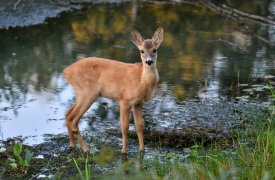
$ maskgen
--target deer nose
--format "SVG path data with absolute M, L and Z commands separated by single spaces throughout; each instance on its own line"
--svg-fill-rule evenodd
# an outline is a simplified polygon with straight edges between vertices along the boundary
M 146 60 L 146 62 L 145 63 L 149 65 L 153 64 L 153 60 Z

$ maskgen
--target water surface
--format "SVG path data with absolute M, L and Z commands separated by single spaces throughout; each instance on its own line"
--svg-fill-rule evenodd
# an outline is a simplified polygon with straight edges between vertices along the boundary
M 145 119 L 159 119 L 156 123 L 146 123 L 153 127 L 160 126 L 166 128 L 171 126 L 171 120 L 161 119 L 157 115 L 169 116 L 171 114 L 179 119 L 190 119 L 185 111 L 173 112 L 173 108 L 184 107 L 186 101 L 191 99 L 204 100 L 214 100 L 218 105 L 220 100 L 228 98 L 228 90 L 238 83 L 247 83 L 249 78 L 254 75 L 275 74 L 275 53 L 274 48 L 252 36 L 247 35 L 239 24 L 209 11 L 206 7 L 191 4 L 165 3 L 122 3 L 118 4 L 107 4 L 87 5 L 84 9 L 73 12 L 63 13 L 60 17 L 48 19 L 44 24 L 22 28 L 15 28 L 7 30 L 0 30 L 0 131 L 1 139 L 18 136 L 30 136 L 26 142 L 33 144 L 41 142 L 43 134 L 66 133 L 64 114 L 74 101 L 74 93 L 65 80 L 62 71 L 68 65 L 83 57 L 94 56 L 114 59 L 124 62 L 134 63 L 140 61 L 138 49 L 130 41 L 130 31 L 133 26 L 137 28 L 145 38 L 150 38 L 158 25 L 162 25 L 165 30 L 164 41 L 158 51 L 158 60 L 157 64 L 160 76 L 159 91 L 154 100 L 144 108 Z M 107 127 L 119 127 L 117 102 L 105 99 L 99 99 L 90 109 L 81 122 L 80 129 L 91 129 L 98 132 L 102 131 Z M 233 4 L 243 10 L 261 15 L 274 17 L 274 3 L 259 6 L 255 3 L 248 7 L 245 3 L 233 1 Z M 253 27 L 271 41 L 275 42 L 274 27 L 254 25 Z M 204 109 L 199 106 L 195 110 Z M 208 87 L 205 92 L 205 82 Z M 134 129 L 133 123 L 130 128 Z

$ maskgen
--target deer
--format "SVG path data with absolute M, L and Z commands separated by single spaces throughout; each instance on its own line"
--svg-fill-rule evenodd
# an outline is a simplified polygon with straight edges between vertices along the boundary
M 75 62 L 64 69 L 63 73 L 68 82 L 73 88 L 76 95 L 76 101 L 68 110 L 65 115 L 66 119 L 66 126 L 68 131 L 69 141 L 69 145 L 71 148 L 75 148 L 77 140 L 81 148 L 84 152 L 89 152 L 89 148 L 82 137 L 78 126 L 80 119 L 98 97 L 105 97 L 119 101 L 120 120 L 120 124 L 122 135 L 122 147 L 121 154 L 127 154 L 127 143 L 129 124 L 129 115 L 132 108 L 133 112 L 134 120 L 137 133 L 140 151 L 144 152 L 143 128 L 142 109 L 144 103 L 152 98 L 156 91 L 158 80 L 159 82 L 159 77 L 156 65 L 157 59 L 157 50 L 162 42 L 164 31 L 162 27 L 158 27 L 151 39 L 144 39 L 138 31 L 134 29 L 131 30 L 131 37 L 132 41 L 140 51 L 141 62 L 137 63 L 126 63 L 110 59 L 95 57 L 90 57 L 81 59 Z

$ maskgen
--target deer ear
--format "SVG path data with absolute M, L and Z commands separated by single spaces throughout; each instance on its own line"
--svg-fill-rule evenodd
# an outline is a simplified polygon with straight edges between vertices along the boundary
M 138 47 L 142 45 L 142 43 L 144 40 L 138 31 L 137 31 L 133 29 L 131 32 L 132 42 Z
M 161 44 L 163 40 L 163 35 L 164 31 L 162 27 L 159 27 L 155 32 L 152 38 L 153 42 L 157 45 L 158 48 L 160 44 Z

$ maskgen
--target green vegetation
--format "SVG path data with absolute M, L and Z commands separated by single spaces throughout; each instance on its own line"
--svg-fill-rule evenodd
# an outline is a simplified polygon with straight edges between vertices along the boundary
M 13 157 L 12 155 L 9 159 L 11 163 L 10 164 L 12 168 L 16 169 L 23 170 L 24 173 L 27 173 L 28 168 L 30 164 L 29 164 L 31 160 L 33 157 L 34 153 L 30 151 L 26 146 L 25 150 L 25 154 L 26 155 L 22 156 L 23 150 L 23 145 L 20 143 L 15 143 L 13 147 Z
M 74 163 L 82 180 L 87 180 L 91 179 L 91 168 L 88 164 L 88 158 L 89 160 L 88 155 L 85 162 L 85 170 L 83 174 L 79 167 L 77 161 L 76 161 L 74 157 L 73 159 Z

